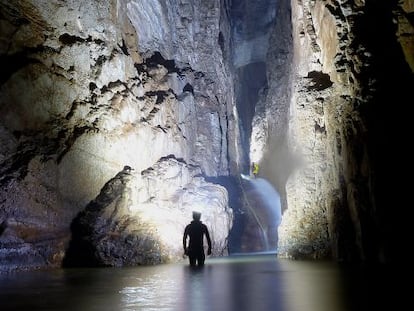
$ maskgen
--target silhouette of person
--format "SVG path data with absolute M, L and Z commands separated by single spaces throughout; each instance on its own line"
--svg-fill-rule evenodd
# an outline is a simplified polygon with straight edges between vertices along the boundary
M 208 249 L 207 254 L 210 255 L 211 253 L 211 241 L 209 233 L 207 226 L 200 221 L 201 213 L 194 211 L 192 215 L 193 217 L 193 221 L 185 227 L 183 238 L 183 242 L 184 254 L 188 256 L 189 260 L 190 266 L 203 266 L 205 261 L 204 242 L 204 237 L 205 235 L 208 245 Z M 189 242 L 187 248 L 187 241 L 189 237 Z

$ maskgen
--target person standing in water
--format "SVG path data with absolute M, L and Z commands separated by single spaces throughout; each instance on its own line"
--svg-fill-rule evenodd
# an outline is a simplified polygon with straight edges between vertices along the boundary
M 193 221 L 185 227 L 183 238 L 183 242 L 184 254 L 189 257 L 189 262 L 191 267 L 198 266 L 203 266 L 205 261 L 204 242 L 204 237 L 205 235 L 208 245 L 208 249 L 207 254 L 211 256 L 211 248 L 212 250 L 210 235 L 207 226 L 200 221 L 201 213 L 194 211 L 192 215 L 193 217 Z M 190 240 L 187 247 L 187 242 L 188 238 Z

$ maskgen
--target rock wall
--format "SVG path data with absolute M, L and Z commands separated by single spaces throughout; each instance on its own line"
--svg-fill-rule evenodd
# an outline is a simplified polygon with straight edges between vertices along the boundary
M 271 32 L 257 39 L 233 42 L 229 12 L 232 2 L 223 0 L 85 1 L 11 1 L 0 0 L 0 60 L 2 67 L 0 92 L 0 271 L 6 271 L 60 266 L 62 262 L 116 266 L 166 262 L 181 257 L 181 231 L 193 208 L 200 209 L 212 232 L 215 255 L 225 255 L 233 217 L 226 189 L 212 182 L 231 176 L 223 184 L 231 182 L 249 164 L 241 147 L 242 136 L 235 99 L 238 95 L 232 66 L 260 60 L 260 68 L 267 69 L 266 88 L 260 90 L 251 127 L 250 159 L 260 159 L 260 175 L 271 181 L 281 195 L 283 215 L 279 233 L 279 256 L 290 258 L 310 258 L 331 257 L 341 260 L 374 260 L 387 261 L 398 258 L 404 245 L 408 195 L 407 185 L 399 175 L 410 167 L 409 153 L 404 151 L 410 122 L 408 112 L 413 82 L 413 1 L 267 0 L 250 3 L 256 12 L 268 12 L 260 25 L 269 30 L 268 20 L 276 16 L 276 23 Z M 265 10 L 264 4 L 277 4 L 276 11 Z M 77 257 L 77 250 L 86 250 L 86 257 Z M 234 199 L 236 209 L 244 203 Z
M 213 184 L 207 184 L 202 177 L 197 177 L 201 170 L 194 168 L 189 171 L 183 163 L 172 157 L 161 159 L 153 168 L 138 174 L 128 166 L 107 182 L 96 199 L 90 202 L 86 207 L 74 220 L 71 227 L 73 232 L 71 241 L 63 262 L 64 266 L 128 266 L 158 264 L 174 261 L 179 261 L 183 255 L 182 236 L 185 227 L 189 222 L 188 216 L 194 210 L 201 212 L 203 220 L 207 225 L 211 233 L 212 245 L 212 253 L 217 256 L 227 255 L 227 236 L 232 224 L 232 213 L 227 207 L 227 192 L 223 187 Z M 142 187 L 142 179 L 146 186 Z
M 162 159 L 173 158 L 180 162 L 180 172 L 189 178 L 185 183 L 180 179 L 158 180 L 156 197 L 164 191 L 177 200 L 155 200 L 149 195 L 147 201 L 133 201 L 139 205 L 150 204 L 155 222 L 159 211 L 169 208 L 171 218 L 185 213 L 191 221 L 191 205 L 183 209 L 183 197 L 189 183 L 194 202 L 208 202 L 208 189 L 217 194 L 218 202 L 211 205 L 205 219 L 215 231 L 216 255 L 225 253 L 225 233 L 231 223 L 225 191 L 205 182 L 201 176 L 227 175 L 235 166 L 237 150 L 237 126 L 234 122 L 232 85 L 227 82 L 229 74 L 224 64 L 224 41 L 226 21 L 221 14 L 221 1 L 149 1 L 144 5 L 142 1 L 81 1 L 27 1 L 14 2 L 1 1 L 1 38 L 0 52 L 2 68 L 0 107 L 1 174 L 0 245 L 1 270 L 21 269 L 60 265 L 71 237 L 70 224 L 77 214 L 99 195 L 105 184 L 128 165 L 135 173 L 134 187 L 151 194 L 150 178 L 143 175 L 150 170 L 161 176 L 169 162 L 173 170 L 176 164 Z M 179 249 L 173 249 L 158 256 L 164 260 L 178 258 Z M 183 223 L 177 222 L 173 229 L 178 237 L 181 233 Z M 123 209 L 132 208 L 125 202 Z M 199 176 L 190 175 L 196 169 Z M 181 245 L 180 239 L 171 243 Z
M 364 260 L 389 261 L 401 257 L 401 245 L 406 236 L 403 222 L 404 212 L 395 206 L 403 206 L 407 196 L 406 187 L 398 176 L 409 162 L 397 141 L 404 141 L 408 120 L 390 103 L 408 104 L 413 83 L 412 56 L 412 1 L 292 1 L 292 16 L 294 47 L 294 87 L 289 113 L 289 144 L 291 152 L 299 156 L 299 163 L 286 184 L 287 206 L 279 233 L 280 255 L 292 258 L 310 258 L 333 257 L 339 260 Z

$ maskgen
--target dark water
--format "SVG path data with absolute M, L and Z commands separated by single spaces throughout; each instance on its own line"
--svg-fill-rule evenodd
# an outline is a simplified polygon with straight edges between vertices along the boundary
M 122 268 L 66 269 L 17 273 L 9 275 L 0 275 L 0 310 L 177 310 L 241 310 L 308 311 L 391 310 L 404 310 L 411 309 L 410 305 L 403 307 L 405 298 L 399 290 L 399 283 L 395 283 L 394 271 L 384 267 L 346 267 L 330 262 L 294 261 L 279 259 L 272 255 L 236 256 L 224 258 L 207 258 L 205 267 L 201 269 L 192 269 L 188 267 L 187 262 L 146 267 Z

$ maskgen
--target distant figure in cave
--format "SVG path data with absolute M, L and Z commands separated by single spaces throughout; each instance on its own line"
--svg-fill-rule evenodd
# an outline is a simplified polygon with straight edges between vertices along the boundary
M 259 167 L 258 163 L 254 162 L 252 162 L 252 173 L 255 178 L 257 177 L 259 171 Z
M 191 267 L 199 266 L 199 267 L 203 266 L 205 261 L 204 242 L 204 236 L 206 237 L 208 245 L 208 249 L 207 254 L 210 255 L 212 247 L 209 232 L 207 226 L 200 221 L 201 213 L 194 211 L 192 215 L 193 217 L 193 221 L 185 227 L 183 238 L 183 242 L 184 254 L 189 257 L 189 262 Z M 189 242 L 187 247 L 187 241 L 189 237 Z

